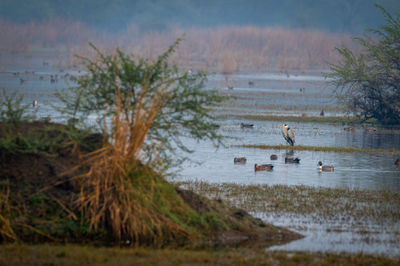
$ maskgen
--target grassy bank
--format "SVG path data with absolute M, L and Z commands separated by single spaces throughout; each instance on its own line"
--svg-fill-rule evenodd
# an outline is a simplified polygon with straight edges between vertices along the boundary
M 0 265 L 19 265 L 23 264 L 38 265 L 49 264 L 72 265 L 165 265 L 234 265 L 333 265 L 399 265 L 400 257 L 387 257 L 378 255 L 320 252 L 300 252 L 266 251 L 264 247 L 245 246 L 239 247 L 226 247 L 198 249 L 169 249 L 102 247 L 75 245 L 47 245 L 6 244 L 0 247 Z M 362 234 L 369 235 L 367 229 L 359 229 L 361 225 L 373 221 L 376 225 L 383 224 L 395 225 L 400 218 L 400 193 L 385 191 L 366 191 L 346 189 L 320 188 L 315 188 L 303 186 L 284 186 L 280 185 L 272 186 L 250 186 L 231 184 L 222 184 L 218 185 L 200 182 L 186 182 L 179 185 L 201 194 L 247 210 L 251 212 L 262 212 L 274 215 L 277 217 L 288 214 L 306 216 L 318 223 L 330 220 L 332 224 L 344 224 L 356 227 Z M 393 232 L 393 239 L 399 239 L 399 232 Z M 338 228 L 328 228 L 337 232 Z M 373 239 L 366 236 L 365 241 Z
M 118 245 L 127 241 L 126 245 L 173 246 L 181 245 L 198 246 L 219 243 L 228 243 L 250 241 L 263 243 L 287 241 L 300 238 L 299 234 L 264 223 L 241 210 L 227 206 L 220 202 L 202 197 L 190 191 L 178 189 L 152 168 L 137 162 L 123 176 L 116 185 L 109 180 L 115 175 L 107 174 L 104 179 L 98 178 L 91 180 L 97 187 L 93 188 L 88 185 L 87 169 L 94 163 L 79 164 L 80 160 L 91 154 L 105 150 L 107 146 L 99 149 L 102 144 L 102 135 L 97 133 L 84 132 L 58 124 L 38 122 L 22 122 L 12 128 L 9 124 L 0 123 L 0 243 L 18 241 L 33 243 L 53 242 L 60 243 L 86 243 L 106 245 Z M 109 160 L 107 156 L 99 162 L 104 163 L 98 170 L 102 175 L 110 169 Z M 93 206 L 99 206 L 99 210 L 91 210 Z M 107 185 L 104 189 L 97 184 Z M 85 203 L 80 207 L 79 202 Z
M 272 251 L 266 252 L 265 249 L 230 249 L 208 250 L 179 250 L 166 249 L 156 250 L 147 248 L 99 248 L 87 246 L 69 245 L 62 246 L 36 245 L 34 246 L 13 244 L 15 245 L 4 245 L 0 250 L 0 265 L 22 265 L 26 264 L 33 265 L 110 265 L 299 265 L 297 264 L 307 265 L 398 265 L 400 262 L 399 258 L 392 259 L 381 256 L 375 256 L 363 254 L 346 254 L 295 252 L 290 252 Z
M 374 149 L 366 148 L 344 147 L 333 147 L 313 146 L 309 146 L 299 145 L 295 146 L 281 145 L 249 145 L 245 144 L 247 145 L 234 145 L 234 147 L 249 148 L 265 149 L 284 150 L 289 150 L 308 151 L 312 151 L 335 152 L 343 152 L 356 153 L 354 152 L 361 153 L 385 153 L 400 154 L 400 150 L 394 149 Z

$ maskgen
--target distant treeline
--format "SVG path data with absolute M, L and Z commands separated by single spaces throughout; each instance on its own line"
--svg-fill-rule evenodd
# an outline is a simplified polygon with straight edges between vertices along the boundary
M 184 28 L 192 27 L 235 26 L 251 25 L 256 26 L 279 26 L 287 28 L 307 28 L 340 32 L 360 32 L 366 28 L 380 26 L 384 21 L 381 14 L 374 6 L 375 2 L 380 4 L 388 10 L 395 10 L 400 8 L 400 0 L 263 0 L 136 0 L 121 0 L 115 1 L 99 0 L 0 0 L 0 18 L 20 23 L 37 22 L 59 19 L 83 23 L 96 27 L 113 31 L 126 28 L 130 24 L 138 25 L 141 31 L 166 29 L 172 25 Z

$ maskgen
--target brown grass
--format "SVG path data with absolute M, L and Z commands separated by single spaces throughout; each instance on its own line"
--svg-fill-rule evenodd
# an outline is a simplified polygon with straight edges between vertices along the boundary
M 149 84 L 142 84 L 142 88 L 138 98 L 135 111 L 130 111 L 128 105 L 122 103 L 120 92 L 119 81 L 117 80 L 115 93 L 116 103 L 112 126 L 111 135 L 108 141 L 104 143 L 102 148 L 89 154 L 83 165 L 90 165 L 90 170 L 80 178 L 81 182 L 81 193 L 77 202 L 88 220 L 92 229 L 97 230 L 100 225 L 109 226 L 116 240 L 128 240 L 132 243 L 136 244 L 174 238 L 188 235 L 185 229 L 170 220 L 156 211 L 153 202 L 155 180 L 148 177 L 156 175 L 150 169 L 143 167 L 139 162 L 141 150 L 147 134 L 155 117 L 158 113 L 163 99 L 162 88 L 149 100 Z M 136 188 L 131 180 L 136 168 L 141 168 L 143 172 L 136 178 L 139 179 Z M 103 129 L 104 136 L 109 132 L 105 123 Z M 140 179 L 146 179 L 141 183 Z
M 13 244 L 11 245 L 4 245 L 0 250 L 0 265 L 118 265 L 399 265 L 400 261 L 400 257 L 390 258 L 380 255 L 372 255 L 360 253 L 354 254 L 345 253 L 297 252 L 273 251 L 267 251 L 263 248 L 251 249 L 247 248 L 230 248 L 205 250 L 160 249 L 138 248 L 112 248 L 71 245 L 29 245 Z
M 4 184 L 0 184 L 0 240 L 3 239 L 12 240 L 16 240 L 17 238 L 12 228 L 11 222 L 8 218 L 10 211 L 10 207 L 11 207 L 9 203 L 10 190 L 7 182 L 2 183 Z
M 41 23 L 17 24 L 4 21 L 0 21 L 0 29 L 2 36 L 0 43 L 0 48 L 7 51 L 31 53 L 42 48 L 62 49 L 68 58 L 78 54 L 84 56 L 89 52 L 87 42 L 91 42 L 102 48 L 109 50 L 117 45 L 125 51 L 140 54 L 147 58 L 153 58 L 169 47 L 170 43 L 185 33 L 185 40 L 171 59 L 184 68 L 205 69 L 226 73 L 230 73 L 238 71 L 262 71 L 279 70 L 283 72 L 292 70 L 303 71 L 327 68 L 326 62 L 338 62 L 339 56 L 333 49 L 343 44 L 350 48 L 357 53 L 359 47 L 351 41 L 351 36 L 343 34 L 335 34 L 321 31 L 300 29 L 292 30 L 276 27 L 266 27 L 262 28 L 253 26 L 239 27 L 219 27 L 211 29 L 194 28 L 184 29 L 177 27 L 171 27 L 168 31 L 162 32 L 141 33 L 135 25 L 130 25 L 119 33 L 107 33 L 96 31 L 78 22 L 55 20 Z M 64 60 L 68 65 L 73 60 Z

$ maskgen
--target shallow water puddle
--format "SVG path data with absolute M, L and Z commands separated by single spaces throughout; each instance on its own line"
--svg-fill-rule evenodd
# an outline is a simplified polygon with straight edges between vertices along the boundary
M 268 215 L 264 213 L 252 213 L 256 216 L 267 222 L 276 225 L 285 227 L 304 235 L 304 238 L 279 246 L 268 248 L 268 250 L 302 251 L 339 252 L 343 252 L 358 253 L 358 252 L 396 256 L 400 253 L 400 222 L 393 224 L 378 225 L 367 222 L 361 224 L 349 226 L 347 223 L 338 223 L 333 221 L 325 220 L 318 223 L 306 216 L 299 216 L 293 217 Z

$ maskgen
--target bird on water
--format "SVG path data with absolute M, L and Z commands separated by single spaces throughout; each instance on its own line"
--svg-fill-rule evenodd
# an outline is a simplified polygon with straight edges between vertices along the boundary
M 245 157 L 235 157 L 234 159 L 234 163 L 237 164 L 245 164 L 247 160 Z
M 300 163 L 300 159 L 299 158 L 285 157 L 285 164 L 294 163 L 298 163 L 296 164 Z
M 318 167 L 320 171 L 331 172 L 335 171 L 334 170 L 334 168 L 335 167 L 331 166 L 322 165 L 322 163 L 320 160 L 318 163 Z
M 294 145 L 295 141 L 295 136 L 293 130 L 286 124 L 283 125 L 279 127 L 282 128 L 282 134 L 284 138 L 287 142 L 289 144 L 292 146 Z
M 273 165 L 271 164 L 265 164 L 261 165 L 255 164 L 254 168 L 256 172 L 257 171 L 272 171 L 273 167 Z
M 273 154 L 270 156 L 270 160 L 277 160 L 278 158 L 279 157 L 275 154 Z
M 253 128 L 254 126 L 254 124 L 247 124 L 242 122 L 241 125 L 240 123 L 241 128 Z

